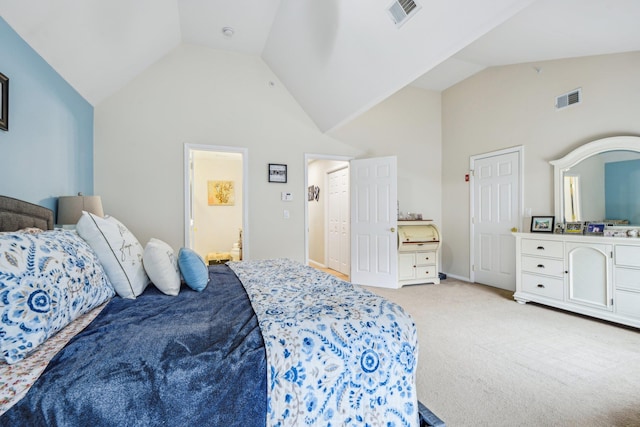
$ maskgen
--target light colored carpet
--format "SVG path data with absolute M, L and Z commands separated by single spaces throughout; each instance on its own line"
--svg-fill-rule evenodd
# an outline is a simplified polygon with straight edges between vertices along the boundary
M 399 304 L 413 316 L 419 332 L 418 398 L 449 426 L 640 426 L 640 331 L 533 304 L 520 305 L 512 299 L 512 293 L 486 286 L 448 279 L 437 285 L 406 286 L 398 290 L 366 288 Z

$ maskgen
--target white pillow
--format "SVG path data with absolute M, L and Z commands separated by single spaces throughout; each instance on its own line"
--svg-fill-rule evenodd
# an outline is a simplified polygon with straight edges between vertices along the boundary
M 96 253 L 109 279 L 117 294 L 123 298 L 134 299 L 141 294 L 149 283 L 149 279 L 144 269 L 143 262 L 143 248 L 136 238 L 123 224 L 113 217 L 102 218 L 91 213 L 83 212 L 76 226 L 76 231 L 91 247 Z
M 159 239 L 151 238 L 144 249 L 143 258 L 143 262 L 146 272 L 154 285 L 165 294 L 175 296 L 179 294 L 181 283 L 177 260 L 174 250 L 166 243 Z

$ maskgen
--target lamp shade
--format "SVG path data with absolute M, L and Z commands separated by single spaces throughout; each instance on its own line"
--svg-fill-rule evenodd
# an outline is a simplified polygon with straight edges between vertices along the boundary
M 102 217 L 104 214 L 100 196 L 85 196 L 80 194 L 77 196 L 62 196 L 58 198 L 57 224 L 66 225 L 76 224 L 82 215 L 82 210 Z

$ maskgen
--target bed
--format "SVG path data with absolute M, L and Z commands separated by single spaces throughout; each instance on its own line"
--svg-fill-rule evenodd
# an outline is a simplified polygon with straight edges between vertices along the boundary
M 100 248 L 91 244 L 79 221 L 77 231 L 53 230 L 53 214 L 47 208 L 0 196 L 0 299 L 3 305 L 0 326 L 0 347 L 5 360 L 0 363 L 0 425 L 127 425 L 270 426 L 333 425 L 408 426 L 444 424 L 417 400 L 415 381 L 418 345 L 415 324 L 402 308 L 367 291 L 322 272 L 286 259 L 246 261 L 207 266 L 185 249 L 175 254 L 153 238 L 144 248 L 136 248 L 131 236 L 109 249 L 120 269 L 130 283 L 123 289 Z M 146 260 L 150 247 L 169 259 L 161 268 Z M 127 236 L 125 226 L 111 218 L 115 236 Z M 150 274 L 125 271 L 139 260 Z M 40 271 L 17 277 L 19 268 Z M 51 306 L 60 312 L 45 319 Z M 136 288 L 135 279 L 145 286 Z M 174 288 L 177 273 L 179 290 Z M 88 217 L 95 223 L 103 219 Z

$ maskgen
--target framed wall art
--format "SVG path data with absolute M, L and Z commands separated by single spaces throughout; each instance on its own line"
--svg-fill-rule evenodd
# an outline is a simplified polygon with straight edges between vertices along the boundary
M 283 183 L 287 183 L 287 165 L 283 164 L 268 164 L 268 182 Z
M 8 131 L 9 113 L 9 80 L 4 74 L 0 73 L 0 130 Z
M 207 181 L 208 197 L 208 206 L 233 206 L 235 203 L 234 181 Z
M 553 233 L 554 229 L 554 225 L 555 217 L 551 216 L 533 216 L 531 222 L 531 232 L 542 232 Z

